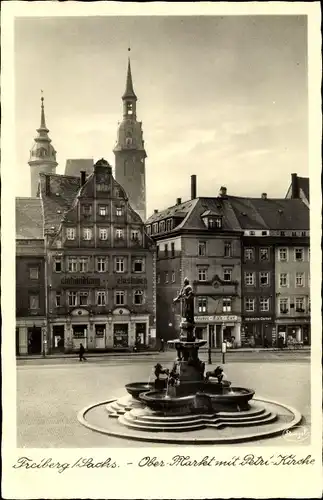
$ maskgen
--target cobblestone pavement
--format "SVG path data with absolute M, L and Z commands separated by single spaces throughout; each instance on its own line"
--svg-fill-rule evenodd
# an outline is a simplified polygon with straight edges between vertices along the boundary
M 83 427 L 77 420 L 77 412 L 89 404 L 125 395 L 124 384 L 135 381 L 148 381 L 155 362 L 163 358 L 174 359 L 174 355 L 162 353 L 145 360 L 139 359 L 91 359 L 86 363 L 81 363 L 75 359 L 48 364 L 46 359 L 36 365 L 27 363 L 17 367 L 17 446 L 41 448 L 54 447 L 72 447 L 76 448 L 89 447 L 134 447 L 147 446 L 147 444 L 133 441 L 128 441 L 101 435 Z M 284 359 L 283 364 L 280 358 L 271 357 L 269 362 L 256 361 L 255 358 L 246 363 L 236 360 L 225 365 L 225 372 L 234 385 L 255 389 L 256 395 L 292 406 L 304 415 L 306 425 L 310 425 L 310 367 L 309 358 L 294 355 Z M 282 437 L 259 441 L 253 444 L 270 445 L 285 444 Z M 219 353 L 213 364 L 209 369 L 220 363 Z M 201 358 L 207 360 L 207 353 L 202 353 Z

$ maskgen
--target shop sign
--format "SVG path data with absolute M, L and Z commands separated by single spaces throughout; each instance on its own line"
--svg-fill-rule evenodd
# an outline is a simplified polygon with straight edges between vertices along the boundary
M 132 277 L 124 278 L 118 278 L 117 280 L 117 284 L 120 285 L 146 285 L 147 283 L 147 279 L 145 278 L 135 276 L 137 277 L 130 276 Z
M 152 338 L 156 338 L 156 329 L 154 328 L 150 328 L 150 337 Z
M 101 282 L 100 278 L 94 277 L 81 276 L 77 277 L 73 276 L 71 277 L 66 277 L 62 278 L 61 283 L 62 286 L 100 286 Z
M 244 321 L 249 322 L 265 321 L 269 322 L 273 320 L 273 318 L 271 317 L 246 317 L 245 316 Z
M 212 316 L 197 316 L 194 318 L 196 323 L 205 322 L 229 322 L 227 321 L 233 322 L 238 320 L 238 317 L 234 315 L 230 315 L 232 316 L 227 315 L 219 316 L 214 315 Z

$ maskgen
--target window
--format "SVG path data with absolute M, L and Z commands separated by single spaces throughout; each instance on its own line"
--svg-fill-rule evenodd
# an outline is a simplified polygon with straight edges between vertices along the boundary
M 208 226 L 210 229 L 217 228 L 221 228 L 222 226 L 222 219 L 221 217 L 218 217 L 214 218 L 209 218 L 208 221 Z
M 296 279 L 295 283 L 296 287 L 303 287 L 304 285 L 304 273 L 302 272 L 297 272 L 296 275 Z
M 72 307 L 76 306 L 77 304 L 77 292 L 73 291 L 69 292 L 68 293 L 68 305 Z
M 105 192 L 109 191 L 109 185 L 104 183 L 100 183 L 102 182 L 98 183 L 97 182 L 96 187 L 97 191 Z
M 136 273 L 140 273 L 144 271 L 144 262 L 142 258 L 138 258 L 133 261 L 133 272 Z
M 120 273 L 126 272 L 125 271 L 125 259 L 122 257 L 116 257 L 115 260 L 115 272 Z
M 107 261 L 105 257 L 98 257 L 97 260 L 97 272 L 106 272 L 107 270 Z
M 60 291 L 57 291 L 55 295 L 55 301 L 56 307 L 60 307 L 62 304 L 62 295 Z
M 61 272 L 62 270 L 62 258 L 60 257 L 55 257 L 54 260 L 54 271 L 57 272 Z
M 31 294 L 33 295 L 29 295 L 29 309 L 34 310 L 39 309 L 39 295 L 37 294 Z
M 201 281 L 207 281 L 207 269 L 200 268 L 199 270 L 198 268 L 198 280 Z
M 287 248 L 279 248 L 279 261 L 287 261 L 288 259 L 288 252 Z
M 139 241 L 139 230 L 131 230 L 131 240 L 134 241 Z
M 226 281 L 231 281 L 232 279 L 232 269 L 230 268 L 224 268 L 223 271 L 223 280 Z
M 116 229 L 116 238 L 119 239 L 123 239 L 124 235 L 123 230 L 121 229 Z
M 30 267 L 29 270 L 29 278 L 32 280 L 37 280 L 39 277 L 39 268 L 37 267 Z
M 115 303 L 117 306 L 121 306 L 125 304 L 125 292 L 123 291 L 117 290 L 115 293 Z
M 166 222 L 166 230 L 169 231 L 172 229 L 172 219 L 168 219 Z
M 77 270 L 77 259 L 73 257 L 69 257 L 68 260 L 68 272 L 76 272 Z
M 80 292 L 79 293 L 79 304 L 80 306 L 84 306 L 88 305 L 88 292 L 84 291 Z
M 260 248 L 260 261 L 268 261 L 269 259 L 269 249 L 267 248 Z
M 160 232 L 164 232 L 165 230 L 165 221 L 161 221 L 160 223 L 159 230 L 160 228 Z
M 296 297 L 295 300 L 295 304 L 296 312 L 305 312 L 305 298 L 303 297 Z
M 168 271 L 167 273 L 166 271 L 165 276 L 165 283 L 168 283 L 169 281 Z
M 96 304 L 99 306 L 105 306 L 106 304 L 106 291 L 101 291 L 103 290 L 96 292 Z
M 198 243 L 198 255 L 201 256 L 206 256 L 206 242 L 202 241 L 201 241 L 199 242 Z
M 160 284 L 160 274 L 157 274 L 156 278 L 157 284 Z
M 260 286 L 268 286 L 269 284 L 269 272 L 260 272 Z
M 168 244 L 165 244 L 164 247 L 164 256 L 167 257 L 168 257 Z
M 84 228 L 83 231 L 83 239 L 88 241 L 92 239 L 92 229 L 88 228 Z
M 81 211 L 84 216 L 87 216 L 91 215 L 92 210 L 92 206 L 88 204 L 84 204 L 83 206 L 82 204 Z
M 100 228 L 99 231 L 99 239 L 102 240 L 107 240 L 108 238 L 108 230 L 105 228 Z
M 104 205 L 100 205 L 99 208 L 99 215 L 104 217 L 108 215 L 108 207 Z
M 175 255 L 175 243 L 173 242 L 171 242 L 171 256 L 174 257 Z
M 79 259 L 79 271 L 84 273 L 88 272 L 88 258 L 84 257 L 83 259 L 83 257 Z
M 66 236 L 67 240 L 75 240 L 76 232 L 75 228 L 67 228 L 66 231 Z
M 207 297 L 198 297 L 198 312 L 201 313 L 206 313 L 207 311 Z
M 154 223 L 152 226 L 152 233 L 155 234 L 158 232 L 158 223 Z
M 134 292 L 133 301 L 135 305 L 142 305 L 144 301 L 144 292 L 141 290 L 135 290 Z
M 146 228 L 147 235 L 150 235 L 151 233 L 151 227 L 149 224 Z
M 279 309 L 280 313 L 286 314 L 288 311 L 288 299 L 286 298 L 280 298 L 279 303 Z
M 225 242 L 224 245 L 224 257 L 231 257 L 232 255 L 232 246 L 231 242 Z
M 244 257 L 246 261 L 249 260 L 251 261 L 254 260 L 254 249 L 252 248 L 245 248 L 244 251 Z
M 304 260 L 304 249 L 302 248 L 295 248 L 295 261 L 299 262 Z
M 245 272 L 245 285 L 252 286 L 256 285 L 255 284 L 255 273 L 253 272 Z
M 122 208 L 118 207 L 116 209 L 116 216 L 122 216 Z
M 288 274 L 286 273 L 281 273 L 279 276 L 279 286 L 282 287 L 288 287 Z
M 175 272 L 172 272 L 172 282 L 173 284 L 176 280 Z
M 269 310 L 269 298 L 265 297 L 267 298 L 260 298 L 260 311 L 263 312 L 268 312 Z
M 225 298 L 225 296 L 222 300 L 223 310 L 223 312 L 231 312 L 231 298 L 229 297 Z
M 248 312 L 254 312 L 255 306 L 255 299 L 253 298 L 246 298 L 245 301 L 245 310 Z

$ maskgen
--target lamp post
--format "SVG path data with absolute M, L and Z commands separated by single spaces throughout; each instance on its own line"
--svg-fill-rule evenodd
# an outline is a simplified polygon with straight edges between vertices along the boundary
M 212 363 L 212 358 L 211 341 L 211 332 L 210 325 L 208 325 L 208 364 L 211 365 Z

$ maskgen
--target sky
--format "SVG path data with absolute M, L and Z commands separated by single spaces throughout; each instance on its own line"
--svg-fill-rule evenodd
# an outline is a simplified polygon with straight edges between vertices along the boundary
M 59 164 L 57 173 L 63 173 L 67 158 L 105 158 L 114 167 L 113 149 L 116 139 L 118 122 L 122 119 L 122 95 L 125 88 L 128 46 L 130 51 L 134 88 L 138 98 L 137 117 L 142 123 L 147 155 L 146 168 L 147 214 L 175 204 L 176 198 L 190 199 L 190 175 L 197 174 L 197 196 L 216 196 L 221 186 L 227 186 L 228 194 L 240 196 L 259 196 L 266 191 L 269 197 L 284 197 L 289 186 L 291 173 L 308 176 L 307 29 L 305 16 L 170 16 L 17 18 L 15 26 L 15 106 L 17 174 L 20 180 L 15 196 L 30 196 L 29 152 L 40 121 L 40 91 L 44 91 L 46 119 Z

